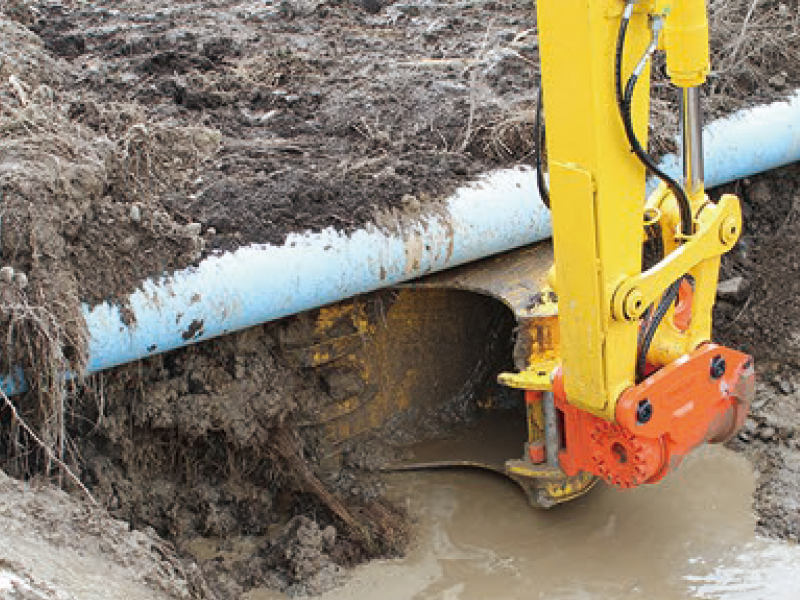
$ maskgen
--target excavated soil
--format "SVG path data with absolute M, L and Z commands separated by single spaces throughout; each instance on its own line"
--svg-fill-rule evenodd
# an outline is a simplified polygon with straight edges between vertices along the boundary
M 729 191 L 737 192 L 742 197 L 745 220 L 745 233 L 737 248 L 723 259 L 721 288 L 715 314 L 717 338 L 722 342 L 750 353 L 756 358 L 758 378 L 756 399 L 744 430 L 730 446 L 748 456 L 756 467 L 758 479 L 754 500 L 760 531 L 765 534 L 800 541 L 800 375 L 798 371 L 800 364 L 800 303 L 798 299 L 800 291 L 800 223 L 796 214 L 800 201 L 800 165 L 796 164 L 729 186 Z
M 318 594 L 341 582 L 346 568 L 368 558 L 401 554 L 408 538 L 406 513 L 382 498 L 382 482 L 363 468 L 373 458 L 356 448 L 332 469 L 315 425 L 319 407 L 344 399 L 359 386 L 348 374 L 320 373 L 297 363 L 293 351 L 316 341 L 302 315 L 129 365 L 63 391 L 55 373 L 85 365 L 86 334 L 79 303 L 121 303 L 146 278 L 195 264 L 206 256 L 252 242 L 280 244 L 289 233 L 333 227 L 347 232 L 379 219 L 381 211 L 439 200 L 479 172 L 532 160 L 532 111 L 538 79 L 536 25 L 530 0 L 392 3 L 388 0 L 312 0 L 184 2 L 7 0 L 0 8 L 0 335 L 8 341 L 0 366 L 21 365 L 33 376 L 29 395 L 0 403 L 0 468 L 21 480 L 35 476 L 57 482 L 80 498 L 87 496 L 53 460 L 56 452 L 115 521 L 53 490 L 22 492 L 5 478 L 0 483 L 0 506 L 25 517 L 13 525 L 0 510 L 0 537 L 26 531 L 35 538 L 75 551 L 78 545 L 130 570 L 130 581 L 157 597 L 238 598 L 249 588 L 268 587 L 294 595 Z M 800 380 L 796 367 L 800 343 L 797 246 L 800 224 L 793 206 L 800 197 L 800 168 L 790 167 L 734 185 L 744 202 L 747 231 L 741 244 L 722 264 L 726 287 L 716 312 L 719 339 L 754 353 L 760 371 L 759 396 L 745 430 L 730 446 L 750 457 L 760 476 L 754 502 L 762 534 L 800 540 L 800 479 Z M 795 2 L 727 0 L 710 2 L 716 68 L 706 88 L 712 116 L 781 97 L 800 84 L 799 12 Z M 13 575 L 21 598 L 50 598 L 62 593 L 29 569 L 24 554 L 0 555 L 0 587 Z M 655 86 L 653 149 L 671 150 L 676 118 L 667 110 L 672 94 Z M 383 298 L 372 296 L 364 300 L 371 311 Z M 336 334 L 357 333 L 344 321 Z

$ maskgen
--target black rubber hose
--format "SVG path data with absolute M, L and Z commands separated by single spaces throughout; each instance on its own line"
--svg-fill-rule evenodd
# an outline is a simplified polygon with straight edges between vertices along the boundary
M 626 135 L 632 151 L 648 170 L 666 183 L 676 197 L 679 207 L 682 233 L 690 235 L 694 233 L 694 223 L 691 211 L 691 205 L 685 191 L 679 183 L 661 170 L 641 145 L 636 136 L 633 126 L 630 112 L 634 89 L 639 77 L 635 73 L 630 76 L 623 94 L 621 72 L 627 30 L 630 18 L 627 9 L 623 14 L 618 32 L 615 55 L 614 73 L 615 77 L 615 89 L 618 108 L 625 130 Z
M 615 75 L 615 89 L 617 105 L 621 115 L 621 109 L 623 101 L 623 93 L 621 79 L 622 64 L 626 35 L 630 17 L 623 13 L 618 32 L 616 44 L 614 69 Z
M 638 384 L 645 379 L 646 358 L 658 327 L 665 316 L 668 310 L 675 302 L 678 296 L 681 279 L 672 283 L 667 289 L 661 298 L 646 332 L 643 337 L 640 347 L 636 365 L 636 380 Z
M 543 98 L 542 85 L 540 80 L 535 113 L 535 122 L 534 126 L 535 130 L 534 136 L 535 164 L 536 170 L 537 184 L 541 199 L 547 208 L 550 209 L 550 196 L 548 187 L 544 177 L 543 167 L 542 152 L 544 146 L 545 132 L 544 125 L 542 120 Z
M 646 167 L 668 185 L 675 195 L 678 203 L 681 220 L 682 233 L 690 235 L 694 233 L 694 223 L 691 210 L 691 204 L 684 190 L 680 184 L 661 170 L 641 146 L 634 132 L 630 113 L 635 86 L 638 80 L 638 75 L 632 74 L 627 83 L 622 106 L 623 121 L 631 148 L 634 153 Z
M 638 141 L 632 124 L 631 109 L 634 90 L 639 77 L 635 72 L 629 77 L 624 94 L 622 87 L 622 66 L 625 43 L 632 5 L 628 3 L 623 13 L 618 32 L 615 54 L 614 72 L 615 80 L 615 91 L 619 113 L 623 123 L 626 135 L 632 151 L 648 170 L 660 179 L 671 189 L 677 200 L 681 219 L 681 233 L 690 235 L 694 233 L 694 223 L 691 210 L 691 205 L 685 191 L 680 184 L 661 170 Z M 679 279 L 667 288 L 647 325 L 639 347 L 636 366 L 637 384 L 645 378 L 646 358 L 655 335 L 669 308 L 677 299 L 681 280 Z M 649 317 L 652 306 L 644 314 Z

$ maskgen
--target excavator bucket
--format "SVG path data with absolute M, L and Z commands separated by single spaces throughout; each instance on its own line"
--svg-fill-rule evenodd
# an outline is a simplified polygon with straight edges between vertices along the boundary
M 586 492 L 596 479 L 584 474 L 568 478 L 559 468 L 544 465 L 542 454 L 543 426 L 526 406 L 523 392 L 498 384 L 498 374 L 521 369 L 532 344 L 543 342 L 528 309 L 538 303 L 552 260 L 552 244 L 544 242 L 427 277 L 399 287 L 378 292 L 315 311 L 307 317 L 314 344 L 293 348 L 291 336 L 284 342 L 303 368 L 311 368 L 330 391 L 331 403 L 311 419 L 322 430 L 326 451 L 332 458 L 357 439 L 375 435 L 396 448 L 401 459 L 386 466 L 390 470 L 471 467 L 488 469 L 506 475 L 519 483 L 535 506 L 548 507 Z M 307 333 L 297 337 L 308 340 Z

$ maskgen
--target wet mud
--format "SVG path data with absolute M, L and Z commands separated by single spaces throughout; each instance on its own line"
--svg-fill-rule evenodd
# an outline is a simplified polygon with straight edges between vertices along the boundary
M 660 485 L 622 492 L 602 485 L 576 501 L 545 511 L 532 510 L 522 492 L 504 478 L 478 470 L 444 471 L 392 476 L 389 493 L 407 504 L 415 520 L 415 539 L 404 559 L 374 562 L 358 568 L 342 587 L 321 597 L 327 600 L 354 598 L 477 600 L 492 597 L 520 600 L 534 598 L 633 600 L 651 598 L 667 600 L 702 599 L 753 600 L 765 598 L 794 599 L 800 575 L 795 566 L 800 553 L 798 546 L 756 537 L 750 497 L 755 483 L 751 465 L 743 457 L 718 447 L 708 447 L 692 455 L 678 473 Z

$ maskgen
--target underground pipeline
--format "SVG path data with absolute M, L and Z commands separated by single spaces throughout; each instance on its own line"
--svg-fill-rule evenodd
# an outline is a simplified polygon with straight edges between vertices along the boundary
M 370 225 L 349 233 L 327 229 L 319 233 L 290 234 L 282 246 L 256 244 L 203 259 L 199 265 L 144 282 L 128 299 L 125 320 L 118 305 L 105 303 L 83 309 L 90 336 L 88 374 L 318 307 L 542 240 L 551 235 L 550 214 L 539 198 L 535 174 L 525 166 L 493 172 L 461 188 L 437 207 L 414 217 L 397 212 L 384 215 L 381 226 Z M 712 187 L 800 160 L 800 92 L 785 101 L 745 110 L 709 124 L 704 130 L 705 186 Z M 22 376 L 6 377 L 2 386 L 8 395 L 25 390 Z M 661 167 L 675 177 L 681 176 L 680 159 L 672 154 L 661 161 Z

